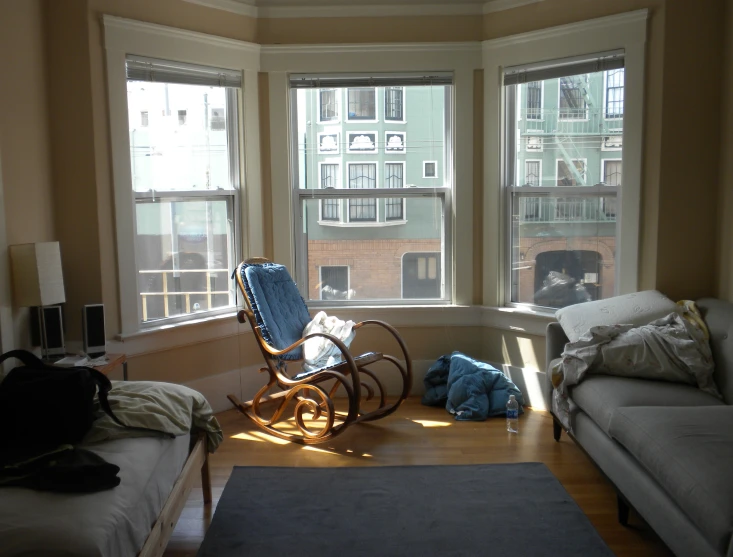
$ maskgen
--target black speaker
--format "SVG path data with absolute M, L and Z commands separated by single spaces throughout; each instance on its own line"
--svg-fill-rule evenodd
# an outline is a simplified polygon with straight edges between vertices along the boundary
M 31 341 L 33 346 L 42 346 L 42 358 L 48 358 L 52 356 L 65 355 L 65 344 L 64 339 L 62 307 L 56 306 L 33 307 L 30 312 L 31 332 Z
M 83 330 L 83 347 L 84 353 L 93 358 L 100 357 L 106 353 L 106 336 L 105 329 L 104 308 L 103 304 L 84 305 L 82 312 Z

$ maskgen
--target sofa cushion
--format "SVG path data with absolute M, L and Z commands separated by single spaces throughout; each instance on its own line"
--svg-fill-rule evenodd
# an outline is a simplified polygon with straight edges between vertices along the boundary
M 718 388 L 727 404 L 733 404 L 733 303 L 711 298 L 702 298 L 697 303 L 710 332 L 710 345 L 715 365 L 714 379 Z
M 709 542 L 721 554 L 726 554 L 733 531 L 733 475 L 730 470 L 733 463 L 733 407 L 724 405 L 704 407 L 649 407 L 619 408 L 613 415 L 609 429 L 611 436 L 627 449 L 654 478 L 700 530 Z
M 723 402 L 693 386 L 682 384 L 650 380 L 601 375 L 591 375 L 570 391 L 571 400 L 590 417 L 601 429 L 607 433 L 614 412 L 620 407 L 653 406 L 722 406 Z

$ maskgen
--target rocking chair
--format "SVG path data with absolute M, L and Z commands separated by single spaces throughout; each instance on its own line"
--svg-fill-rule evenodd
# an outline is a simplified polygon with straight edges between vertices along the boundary
M 384 328 L 395 338 L 403 353 L 404 364 L 393 356 L 375 352 L 370 352 L 354 357 L 342 341 L 330 334 L 313 333 L 303 337 L 303 330 L 311 319 L 306 305 L 285 266 L 273 263 L 263 258 L 253 258 L 240 263 L 235 272 L 236 280 L 247 306 L 236 315 L 240 323 L 249 322 L 267 365 L 259 371 L 268 373 L 269 379 L 251 401 L 241 402 L 232 394 L 227 397 L 237 409 L 268 433 L 277 437 L 301 444 L 314 444 L 328 441 L 339 435 L 352 424 L 380 419 L 392 414 L 409 395 L 412 383 L 412 364 L 406 345 L 396 330 L 386 323 L 368 319 L 353 326 L 354 331 L 371 324 Z M 329 339 L 340 351 L 342 359 L 334 364 L 307 371 L 288 373 L 288 365 L 295 365 L 303 361 L 303 345 L 307 339 L 320 336 Z M 379 361 L 389 362 L 397 368 L 402 378 L 402 390 L 396 401 L 388 403 L 386 390 L 375 372 L 367 367 Z M 293 415 L 298 432 L 284 430 L 280 421 L 291 402 L 295 403 Z M 340 388 L 345 391 L 348 408 L 347 412 L 336 412 L 334 396 Z M 362 407 L 362 394 L 366 391 L 364 401 L 375 399 L 375 390 L 371 383 L 378 389 L 378 408 L 367 411 Z M 268 418 L 262 416 L 261 407 L 267 403 L 277 403 L 274 413 Z M 307 424 L 303 414 L 312 414 Z M 293 425 L 284 424 L 292 431 Z

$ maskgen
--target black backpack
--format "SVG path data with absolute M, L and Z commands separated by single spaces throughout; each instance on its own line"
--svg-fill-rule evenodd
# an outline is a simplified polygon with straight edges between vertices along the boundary
M 89 430 L 95 418 L 93 410 L 94 397 L 97 392 L 101 407 L 115 422 L 124 426 L 111 410 L 107 396 L 112 386 L 110 380 L 103 373 L 88 367 L 61 368 L 46 364 L 32 353 L 24 350 L 13 350 L 0 356 L 0 364 L 9 358 L 18 358 L 25 366 L 13 368 L 0 383 L 0 465 L 52 451 L 63 445 L 73 445 L 79 443 Z

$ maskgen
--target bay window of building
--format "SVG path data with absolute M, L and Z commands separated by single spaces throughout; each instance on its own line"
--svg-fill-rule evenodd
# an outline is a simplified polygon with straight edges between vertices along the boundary
M 197 314 L 215 312 L 233 308 L 236 303 L 229 273 L 236 263 L 239 190 L 238 167 L 238 118 L 237 99 L 242 72 L 127 56 L 127 94 L 128 114 L 139 114 L 141 106 L 156 117 L 142 123 L 129 118 L 129 137 L 131 184 L 134 201 L 135 236 L 134 242 L 140 326 L 145 327 L 166 321 L 185 320 Z M 184 123 L 186 127 L 185 134 L 175 129 Z
M 620 206 L 616 202 L 621 186 L 622 151 L 607 153 L 608 129 L 604 122 L 610 112 L 614 114 L 614 134 L 621 138 L 623 134 L 623 106 L 608 104 L 610 98 L 623 103 L 623 79 L 614 76 L 623 75 L 624 57 L 619 51 L 576 59 L 525 65 L 519 70 L 507 67 L 504 78 L 506 105 L 506 160 L 508 166 L 504 186 L 510 199 L 506 298 L 507 302 L 554 309 L 581 302 L 611 297 L 616 294 L 617 238 L 621 221 Z M 545 91 L 541 121 L 529 117 L 530 102 L 541 89 Z M 543 146 L 542 150 L 530 149 L 531 140 Z M 609 93 L 610 83 L 616 89 Z
M 306 301 L 350 304 L 379 300 L 381 304 L 401 304 L 405 298 L 422 303 L 448 303 L 451 291 L 446 286 L 445 269 L 450 269 L 451 250 L 445 239 L 450 227 L 452 178 L 449 172 L 451 153 L 452 73 L 444 72 L 430 75 L 431 85 L 422 85 L 426 80 L 400 74 L 358 75 L 290 75 L 292 134 L 291 147 L 296 169 L 292 192 L 297 222 L 294 227 L 295 269 L 296 281 Z M 347 117 L 338 122 L 325 121 L 311 114 L 312 106 L 322 111 L 323 90 L 332 91 L 348 105 Z M 325 133 L 344 137 L 345 148 L 328 150 L 311 148 Z M 384 119 L 377 119 L 377 99 L 384 99 Z M 422 118 L 406 121 L 405 112 L 413 111 Z M 429 254 L 414 263 L 406 254 Z M 358 120 L 373 120 L 369 127 L 356 124 Z M 410 137 L 410 149 L 405 149 L 405 137 Z M 393 128 L 395 121 L 401 124 L 398 132 Z M 430 163 L 426 177 L 424 164 Z

